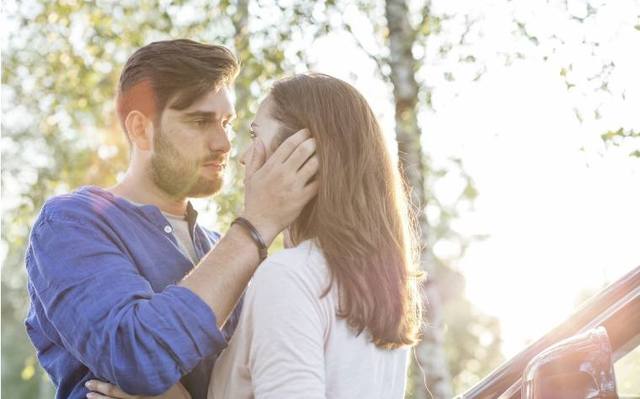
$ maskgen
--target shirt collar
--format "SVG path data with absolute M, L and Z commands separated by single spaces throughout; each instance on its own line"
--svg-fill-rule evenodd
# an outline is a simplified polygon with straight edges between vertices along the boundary
M 146 218 L 154 223 L 158 228 L 164 228 L 168 221 L 157 206 L 148 204 L 141 204 L 135 203 L 125 198 L 116 195 L 98 186 L 84 186 L 77 191 L 88 191 L 93 194 L 98 195 L 108 200 L 118 206 L 138 213 L 142 213 Z M 189 229 L 193 234 L 197 221 L 198 212 L 195 209 L 190 201 L 188 201 L 185 215 L 186 219 L 189 224 Z
M 188 201 L 187 206 L 186 215 L 185 215 L 189 226 L 189 230 L 193 240 L 195 227 L 196 226 L 198 213 L 192 205 L 191 201 Z

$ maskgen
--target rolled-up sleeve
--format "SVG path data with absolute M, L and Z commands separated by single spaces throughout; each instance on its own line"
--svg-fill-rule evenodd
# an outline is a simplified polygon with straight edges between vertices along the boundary
M 154 292 L 149 282 L 140 274 L 131 258 L 109 235 L 104 229 L 74 220 L 51 217 L 43 213 L 32 230 L 30 245 L 27 255 L 27 269 L 36 299 L 41 303 L 45 313 L 58 334 L 62 345 L 98 377 L 117 385 L 127 392 L 140 395 L 156 395 L 166 391 L 204 358 L 219 353 L 226 345 L 226 339 L 216 325 L 216 317 L 210 307 L 189 289 L 172 284 L 161 292 Z

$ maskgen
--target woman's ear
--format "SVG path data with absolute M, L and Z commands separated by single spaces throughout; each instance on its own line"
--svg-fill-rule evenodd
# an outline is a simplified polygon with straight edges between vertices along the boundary
M 126 132 L 133 145 L 139 149 L 145 151 L 150 151 L 152 147 L 153 137 L 153 126 L 151 120 L 145 116 L 142 112 L 136 110 L 129 112 L 125 120 L 125 124 Z

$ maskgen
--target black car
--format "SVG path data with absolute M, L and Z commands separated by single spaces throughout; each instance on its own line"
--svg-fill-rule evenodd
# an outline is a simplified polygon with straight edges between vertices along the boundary
M 640 357 L 637 353 L 640 349 L 640 267 L 638 267 L 588 301 L 567 320 L 498 368 L 457 399 L 566 399 L 605 398 L 617 399 L 640 398 L 640 392 L 625 392 L 621 387 L 627 382 L 633 382 L 627 385 L 636 387 L 640 385 Z M 634 381 L 616 380 L 615 366 L 631 359 L 633 375 L 624 375 L 625 379 L 630 378 Z

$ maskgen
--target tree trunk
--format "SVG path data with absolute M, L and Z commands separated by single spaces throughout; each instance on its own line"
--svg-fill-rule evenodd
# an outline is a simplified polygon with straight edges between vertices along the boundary
M 444 346 L 442 307 L 436 281 L 433 280 L 433 257 L 427 245 L 427 237 L 429 226 L 424 209 L 426 202 L 425 177 L 429 171 L 421 146 L 421 132 L 418 125 L 417 110 L 419 87 L 415 74 L 417 66 L 411 50 L 415 39 L 415 33 L 408 19 L 409 12 L 406 0 L 385 0 L 385 13 L 388 31 L 390 79 L 394 89 L 396 134 L 400 165 L 405 179 L 411 190 L 411 200 L 418 212 L 418 219 L 420 230 L 420 243 L 422 250 L 422 267 L 428 273 L 427 280 L 423 290 L 426 325 L 421 342 L 415 348 L 415 356 L 418 362 L 413 368 L 415 374 L 412 375 L 414 398 L 419 399 L 432 397 L 436 399 L 448 399 L 453 396 L 449 371 Z
M 236 3 L 236 11 L 231 17 L 235 32 L 234 43 L 236 51 L 236 55 L 239 59 L 241 63 L 245 63 L 250 53 L 249 45 L 250 41 L 248 32 L 249 10 L 248 11 L 249 0 L 238 0 Z M 248 108 L 251 98 L 249 84 L 245 85 L 235 85 L 236 105 L 239 119 L 243 120 L 247 118 Z

